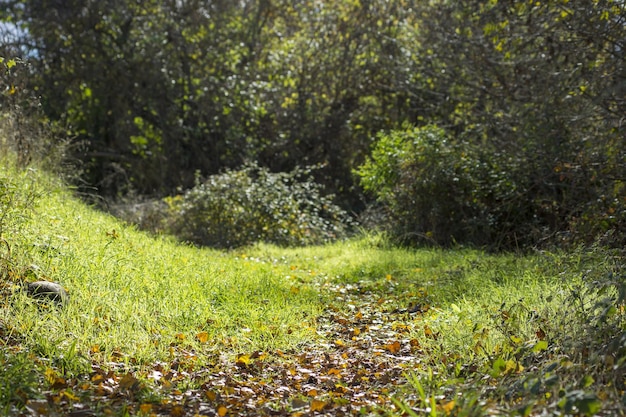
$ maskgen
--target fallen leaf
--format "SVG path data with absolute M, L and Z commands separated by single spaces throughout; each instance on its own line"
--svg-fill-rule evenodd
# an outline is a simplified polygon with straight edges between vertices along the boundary
M 446 415 L 450 415 L 451 414 L 455 407 L 455 401 L 453 400 L 450 401 L 445 403 L 443 403 L 441 407 L 442 409 Z
M 399 352 L 401 348 L 401 345 L 399 341 L 394 341 L 394 342 L 387 344 L 384 346 L 386 350 L 387 350 L 392 353 L 395 354 Z
M 126 390 L 130 390 L 130 391 L 138 389 L 140 384 L 137 378 L 136 378 L 131 374 L 129 373 L 122 377 L 120 381 L 119 382 L 119 387 L 122 389 Z
M 224 417 L 228 412 L 227 406 L 221 405 L 217 407 L 217 413 L 220 417 Z
M 217 395 L 214 391 L 210 390 L 205 390 L 204 393 L 205 397 L 210 401 L 215 401 L 217 397 Z
M 318 411 L 322 411 L 326 406 L 327 405 L 326 402 L 314 399 L 311 402 L 310 407 L 310 411 L 313 412 Z
M 546 335 L 543 329 L 539 328 L 536 332 L 536 337 L 540 340 L 544 340 L 546 337 Z
M 201 332 L 196 335 L 196 339 L 201 343 L 206 343 L 208 340 L 209 336 L 207 332 Z
M 236 365 L 241 366 L 247 366 L 251 364 L 252 362 L 252 358 L 251 360 L 250 355 L 243 354 L 239 354 L 237 357 L 236 361 Z
M 185 411 L 183 406 L 181 405 L 174 405 L 170 411 L 170 416 L 175 417 L 181 417 L 185 415 Z

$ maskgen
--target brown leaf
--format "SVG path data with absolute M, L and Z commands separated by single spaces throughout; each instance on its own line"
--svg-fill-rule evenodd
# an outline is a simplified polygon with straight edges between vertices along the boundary
M 218 416 L 222 417 L 226 416 L 228 412 L 228 408 L 226 406 L 222 405 L 220 405 L 219 407 L 218 405 L 217 412 Z
M 181 405 L 174 405 L 170 411 L 170 416 L 175 417 L 181 417 L 185 415 L 185 410 L 183 406 Z
M 140 386 L 140 384 L 139 380 L 132 375 L 133 374 L 128 373 L 121 378 L 119 382 L 119 387 L 122 389 L 131 391 L 138 390 Z
M 544 333 L 543 329 L 539 328 L 536 332 L 536 337 L 540 340 L 545 340 L 546 336 L 545 331 Z
M 327 404 L 326 402 L 314 399 L 311 402 L 310 407 L 310 411 L 313 412 L 317 411 L 321 411 L 325 408 Z
M 401 345 L 399 341 L 394 341 L 394 342 L 387 344 L 384 346 L 385 348 L 386 349 L 393 354 L 395 354 L 399 352 L 401 348 Z

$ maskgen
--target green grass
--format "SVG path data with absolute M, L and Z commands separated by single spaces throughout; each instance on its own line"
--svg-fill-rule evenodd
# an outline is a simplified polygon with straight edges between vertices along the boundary
M 206 403 L 218 411 L 221 404 L 242 413 L 241 387 L 256 391 L 264 406 L 287 414 L 306 404 L 309 412 L 332 412 L 351 406 L 348 412 L 447 415 L 531 414 L 549 410 L 566 414 L 593 414 L 601 402 L 608 414 L 622 412 L 624 353 L 621 258 L 606 258 L 607 252 L 538 253 L 530 255 L 490 254 L 477 250 L 403 249 L 389 246 L 381 235 L 370 235 L 320 247 L 282 248 L 262 244 L 230 252 L 202 249 L 176 243 L 171 238 L 150 236 L 76 200 L 65 187 L 38 170 L 16 171 L 5 163 L 0 169 L 6 214 L 2 221 L 2 301 L 0 305 L 0 362 L 6 371 L 0 377 L 0 407 L 8 413 L 33 404 L 56 404 L 94 402 L 99 413 L 140 414 L 150 407 L 174 414 L 178 404 L 196 412 Z M 38 303 L 19 290 L 21 282 L 47 278 L 60 283 L 70 292 L 70 303 L 64 308 Z M 122 406 L 101 392 L 100 374 L 109 376 L 131 405 Z M 315 395 L 305 382 L 315 370 L 318 381 L 335 378 L 331 385 L 315 385 Z M 130 372 L 143 382 L 139 390 L 122 377 Z M 174 375 L 166 383 L 149 379 L 155 372 Z M 198 400 L 179 400 L 177 392 L 198 393 Z M 275 393 L 285 386 L 292 390 L 289 395 Z M 369 399 L 359 404 L 357 391 Z M 418 314 L 405 311 L 419 304 Z
M 166 239 L 150 237 L 102 213 L 83 205 L 62 190 L 42 197 L 30 223 L 18 240 L 10 240 L 9 244 L 22 250 L 20 264 L 29 267 L 35 266 L 41 277 L 61 283 L 70 293 L 71 301 L 66 309 L 42 311 L 22 294 L 17 296 L 10 309 L 5 310 L 5 316 L 34 346 L 51 346 L 41 353 L 53 356 L 74 343 L 78 351 L 86 351 L 96 347 L 106 356 L 115 351 L 124 352 L 124 357 L 140 363 L 163 359 L 168 355 L 170 343 L 178 343 L 204 351 L 195 340 L 198 333 L 207 332 L 210 340 L 244 351 L 291 347 L 311 337 L 312 331 L 300 324 L 321 312 L 318 298 L 312 289 L 304 288 L 296 293 L 291 291 L 291 283 L 284 279 L 284 271 L 277 267 L 248 260 L 239 256 L 176 244 Z

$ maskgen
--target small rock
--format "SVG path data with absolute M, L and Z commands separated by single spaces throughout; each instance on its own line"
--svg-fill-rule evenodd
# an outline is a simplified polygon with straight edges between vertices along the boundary
M 55 302 L 60 305 L 65 305 L 69 300 L 69 295 L 65 289 L 58 283 L 47 281 L 36 281 L 28 284 L 27 291 L 30 296 L 34 298 L 54 301 Z

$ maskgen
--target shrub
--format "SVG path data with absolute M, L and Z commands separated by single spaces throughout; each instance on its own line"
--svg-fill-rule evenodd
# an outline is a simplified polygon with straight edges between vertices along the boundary
M 519 162 L 492 149 L 453 139 L 442 129 L 435 126 L 414 127 L 379 134 L 371 156 L 356 172 L 365 190 L 372 193 L 387 209 L 386 227 L 396 239 L 404 243 L 432 243 L 445 246 L 457 243 L 467 243 L 500 248 L 514 246 L 523 240 L 528 241 L 539 232 L 540 226 L 533 211 L 533 204 L 524 191 L 526 187 L 524 179 L 515 168 Z
M 322 243 L 346 236 L 350 221 L 348 215 L 331 201 L 331 197 L 322 195 L 323 188 L 311 178 L 311 169 L 297 169 L 289 173 L 274 173 L 255 164 L 249 164 L 238 170 L 231 170 L 210 177 L 182 195 L 166 199 L 170 207 L 171 219 L 168 227 L 170 232 L 182 239 L 198 244 L 223 248 L 237 247 L 260 241 L 282 245 L 301 245 Z
M 391 236 L 405 243 L 433 243 L 444 246 L 458 243 L 482 246 L 497 250 L 523 249 L 537 246 L 589 244 L 598 241 L 610 246 L 623 247 L 626 221 L 626 188 L 623 184 L 622 166 L 603 157 L 580 152 L 572 156 L 563 151 L 559 153 L 533 146 L 504 149 L 468 131 L 455 138 L 436 126 L 427 126 L 380 133 L 370 158 L 356 171 L 365 190 L 372 193 L 387 213 L 384 223 Z

